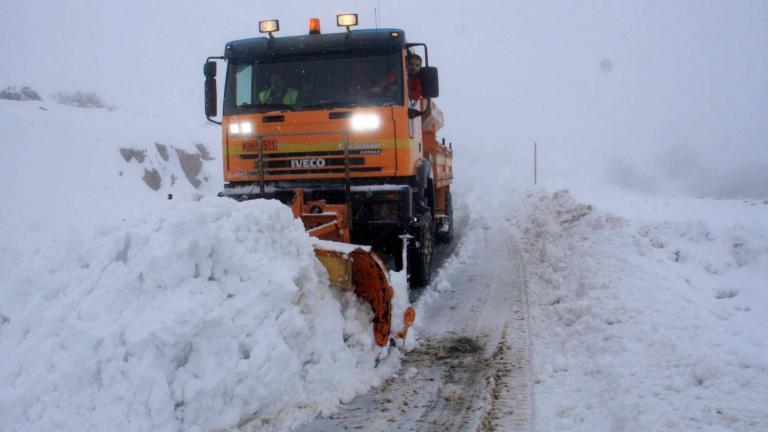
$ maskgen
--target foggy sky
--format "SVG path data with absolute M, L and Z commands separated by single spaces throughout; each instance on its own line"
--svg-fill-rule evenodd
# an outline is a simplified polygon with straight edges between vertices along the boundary
M 768 2 L 759 0 L 719 1 L 497 1 L 493 2 L 327 1 L 262 2 L 256 1 L 196 2 L 143 0 L 128 2 L 5 0 L 0 4 L 0 85 L 30 85 L 47 96 L 58 91 L 92 90 L 120 108 L 153 112 L 172 118 L 202 119 L 202 64 L 206 56 L 221 54 L 226 41 L 258 35 L 257 21 L 268 18 L 281 19 L 281 35 L 304 34 L 308 17 L 321 17 L 323 32 L 335 32 L 335 13 L 359 12 L 362 27 L 375 27 L 374 8 L 380 3 L 380 26 L 404 29 L 409 40 L 429 43 L 431 63 L 440 69 L 441 105 L 448 119 L 443 134 L 456 144 L 458 159 L 511 172 L 514 181 L 527 182 L 530 178 L 530 149 L 534 140 L 541 145 L 543 180 L 565 185 L 585 178 L 650 191 L 687 192 L 695 195 L 768 197 L 768 45 Z M 457 173 L 470 169 L 457 161 Z

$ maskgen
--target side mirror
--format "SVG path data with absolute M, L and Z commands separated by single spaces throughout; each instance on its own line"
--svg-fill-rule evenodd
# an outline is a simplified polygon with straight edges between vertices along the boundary
M 205 95 L 205 113 L 208 118 L 217 116 L 217 95 L 216 70 L 217 66 L 215 61 L 207 61 L 204 66 L 205 83 L 204 87 Z
M 439 96 L 439 91 L 438 72 L 436 67 L 426 66 L 428 67 L 422 67 L 419 74 L 420 76 L 422 91 L 422 97 L 426 99 L 435 98 Z
M 217 65 L 215 61 L 207 61 L 204 66 L 204 76 L 207 78 L 215 78 L 217 73 Z
M 217 114 L 217 84 L 215 78 L 206 78 L 205 83 L 205 113 L 207 117 L 215 117 Z

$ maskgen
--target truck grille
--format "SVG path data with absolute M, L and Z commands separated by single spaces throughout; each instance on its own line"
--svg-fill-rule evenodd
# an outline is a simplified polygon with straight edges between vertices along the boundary
M 345 160 L 343 151 L 323 151 L 321 152 L 287 153 L 264 153 L 264 171 L 265 176 L 283 175 L 345 173 Z M 381 171 L 382 167 L 365 167 L 365 159 L 362 155 L 380 154 L 380 150 L 350 150 L 348 160 L 350 172 L 376 172 Z M 254 154 L 239 155 L 241 160 L 254 160 L 254 170 L 247 175 L 258 175 L 259 163 L 259 154 Z

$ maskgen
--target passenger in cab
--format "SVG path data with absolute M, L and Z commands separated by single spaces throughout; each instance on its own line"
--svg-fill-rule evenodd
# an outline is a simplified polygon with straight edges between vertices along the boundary
M 407 57 L 408 84 L 409 90 L 409 99 L 413 101 L 418 101 L 422 99 L 422 90 L 420 74 L 422 63 L 422 58 L 417 54 L 412 54 Z

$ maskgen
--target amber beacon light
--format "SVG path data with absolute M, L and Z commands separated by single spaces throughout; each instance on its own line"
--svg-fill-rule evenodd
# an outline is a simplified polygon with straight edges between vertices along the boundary
M 309 25 L 309 33 L 312 34 L 320 34 L 320 19 L 318 18 L 310 18 Z

